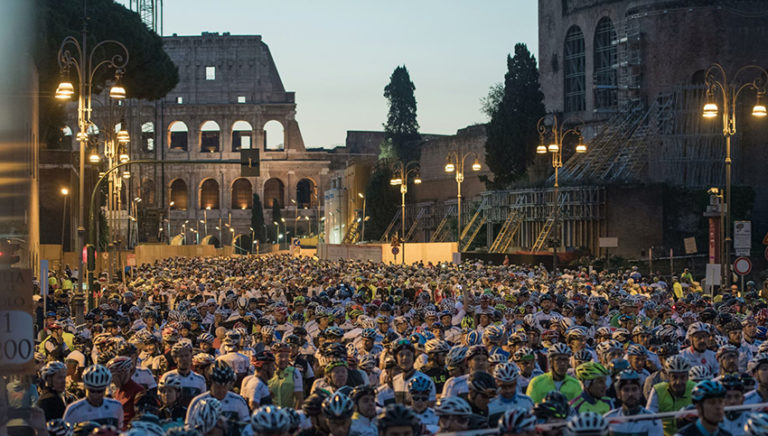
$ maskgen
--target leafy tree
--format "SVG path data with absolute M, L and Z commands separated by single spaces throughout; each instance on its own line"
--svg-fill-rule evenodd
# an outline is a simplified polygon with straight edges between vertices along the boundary
M 388 101 L 389 108 L 387 121 L 384 125 L 386 137 L 391 143 L 397 156 L 405 162 L 419 158 L 419 144 L 420 136 L 418 132 L 419 126 L 417 119 L 417 105 L 414 93 L 415 87 L 405 66 L 397 66 L 391 76 L 390 83 L 384 88 L 384 96 Z
M 390 160 L 382 160 L 377 163 L 376 167 L 366 188 L 366 198 L 369 199 L 366 206 L 366 212 L 370 219 L 366 224 L 366 234 L 369 239 L 378 239 L 385 231 L 397 211 L 400 204 L 400 198 L 399 189 L 390 185 L 390 181 L 392 174 L 389 164 Z
M 253 229 L 254 240 L 261 242 L 265 242 L 266 240 L 264 221 L 263 208 L 259 195 L 254 192 L 252 201 L 251 218 L 251 226 Z
M 111 0 L 87 0 L 87 48 L 89 52 L 100 41 L 111 39 L 124 43 L 129 53 L 129 61 L 121 81 L 130 98 L 155 100 L 163 97 L 177 85 L 179 78 L 177 68 L 163 49 L 161 38 L 143 23 L 138 14 Z M 83 27 L 83 1 L 40 0 L 37 25 L 41 33 L 35 51 L 35 61 L 39 74 L 40 99 L 39 103 L 41 139 L 52 149 L 60 146 L 61 129 L 64 125 L 65 107 L 53 98 L 54 92 L 61 79 L 57 57 L 58 50 L 65 37 L 74 36 L 80 41 Z M 114 77 L 114 71 L 101 67 L 94 77 L 94 93 L 104 89 Z M 109 50 L 100 50 L 97 55 L 101 59 L 116 54 Z M 69 78 L 77 89 L 77 73 L 71 70 Z
M 540 90 L 539 77 L 535 58 L 528 50 L 526 44 L 518 43 L 515 47 L 514 58 L 508 55 L 507 60 L 508 71 L 505 75 L 504 90 L 503 96 L 496 109 L 492 112 L 488 130 L 488 137 L 485 145 L 487 165 L 493 174 L 493 180 L 484 177 L 488 189 L 505 189 L 517 178 L 523 175 L 533 158 L 538 137 L 536 126 L 537 120 L 545 114 L 543 95 Z
M 273 222 L 277 222 L 278 224 L 275 229 L 275 234 L 274 241 L 279 242 L 279 230 L 281 226 L 283 226 L 282 222 L 281 207 L 279 201 L 275 198 L 272 203 L 272 218 Z
M 501 81 L 490 86 L 487 96 L 480 98 L 481 108 L 481 112 L 491 119 L 498 108 L 504 96 L 504 85 Z

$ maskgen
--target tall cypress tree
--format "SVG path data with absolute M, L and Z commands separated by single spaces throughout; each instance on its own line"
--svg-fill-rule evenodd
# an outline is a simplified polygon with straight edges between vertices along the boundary
M 271 227 L 274 226 L 274 222 L 277 222 L 279 224 L 275 228 L 275 236 L 274 241 L 279 242 L 279 238 L 278 240 L 280 229 L 283 225 L 281 221 L 282 217 L 281 212 L 281 207 L 279 202 L 277 199 L 273 199 L 272 206 L 272 218 L 273 222 Z
M 255 241 L 265 242 L 266 240 L 264 221 L 263 208 L 259 195 L 254 192 L 252 202 L 252 207 L 251 224 Z
M 418 142 L 420 138 L 418 131 L 419 127 L 417 120 L 417 105 L 414 93 L 415 87 L 405 66 L 397 66 L 391 75 L 389 84 L 384 89 L 384 96 L 388 101 L 389 108 L 387 121 L 384 125 L 386 137 L 392 144 L 398 158 L 406 162 L 419 158 Z
M 489 189 L 503 189 L 509 187 L 516 179 L 525 174 L 526 168 L 533 159 L 538 138 L 536 124 L 539 118 L 546 114 L 543 102 L 543 94 L 540 89 L 538 69 L 535 57 L 529 52 L 525 44 L 519 43 L 515 45 L 514 58 L 508 55 L 507 60 L 508 71 L 505 75 L 504 95 L 488 126 L 488 137 L 485 145 L 487 165 L 493 174 L 493 180 L 485 179 L 486 185 Z

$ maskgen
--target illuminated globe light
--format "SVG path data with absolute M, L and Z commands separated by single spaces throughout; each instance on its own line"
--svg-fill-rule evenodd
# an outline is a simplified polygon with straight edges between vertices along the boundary
M 445 172 L 448 173 L 455 171 L 455 165 L 452 163 L 447 163 L 445 166 Z
M 552 153 L 557 153 L 559 150 L 559 145 L 555 143 L 553 143 L 548 146 L 548 151 Z
M 536 153 L 539 154 L 546 154 L 547 152 L 547 148 L 545 145 L 541 144 L 537 146 Z
M 703 117 L 708 118 L 713 118 L 717 116 L 718 114 L 718 107 L 715 103 L 709 102 L 711 103 L 706 103 L 703 108 Z

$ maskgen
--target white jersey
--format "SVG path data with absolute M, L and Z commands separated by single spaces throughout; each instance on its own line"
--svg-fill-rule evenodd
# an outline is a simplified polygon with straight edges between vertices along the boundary
M 243 376 L 248 373 L 250 366 L 250 362 L 248 357 L 238 352 L 230 352 L 220 356 L 216 358 L 216 361 L 222 361 L 231 367 L 235 372 L 239 376 Z
M 407 380 L 402 372 L 394 376 L 392 383 L 396 401 L 400 403 L 405 403 L 405 399 L 407 390 L 407 385 L 410 380 L 416 377 L 423 377 L 429 381 L 430 385 L 430 389 L 429 400 L 434 402 L 436 399 L 436 389 L 433 381 L 423 373 L 415 369 L 409 378 L 408 376 Z
M 461 396 L 466 397 L 468 393 L 468 382 L 467 384 L 468 375 L 464 375 L 452 377 L 447 380 L 443 386 L 443 391 L 441 397 L 445 398 L 453 396 Z
M 241 396 L 229 391 L 226 395 L 223 400 L 220 401 L 222 409 L 222 415 L 231 421 L 242 422 L 249 420 L 250 414 L 248 406 L 245 399 Z M 212 398 L 210 392 L 205 392 L 193 398 L 188 407 L 185 422 L 190 422 L 190 412 L 196 409 L 196 404 L 200 401 L 205 399 Z
M 63 420 L 73 425 L 73 426 L 80 422 L 93 421 L 103 425 L 111 425 L 121 429 L 123 428 L 123 419 L 124 415 L 121 403 L 111 398 L 104 398 L 100 406 L 94 406 L 88 402 L 86 398 L 82 398 L 67 406 L 63 416 Z
M 358 413 L 354 413 L 353 417 L 349 431 L 349 436 L 378 436 L 378 434 L 376 418 L 367 418 L 363 416 Z
M 611 436 L 649 436 L 662 435 L 664 432 L 661 420 L 647 420 L 627 421 L 611 422 L 610 418 L 629 416 L 628 414 L 625 414 L 623 408 L 618 408 L 607 412 L 603 417 L 610 423 L 609 428 Z M 639 412 L 633 414 L 641 415 L 646 414 L 653 414 L 649 409 L 641 408 Z
M 204 377 L 191 370 L 185 377 L 178 372 L 178 369 L 174 369 L 163 374 L 160 379 L 162 383 L 169 374 L 176 374 L 181 381 L 182 387 L 182 397 L 184 398 L 191 399 L 199 395 L 207 390 L 206 381 Z
M 150 390 L 156 388 L 157 384 L 151 370 L 147 369 L 148 368 L 137 367 L 133 375 L 132 376 L 132 380 L 137 383 L 144 387 L 146 390 Z
M 719 365 L 716 357 L 716 353 L 708 349 L 701 353 L 697 352 L 691 347 L 686 348 L 679 353 L 691 363 L 691 366 L 704 366 L 708 368 L 711 374 L 719 374 Z
M 267 404 L 271 404 L 271 393 L 267 384 L 260 379 L 259 376 L 247 376 L 243 381 L 241 391 L 241 395 L 250 402 L 248 403 L 256 407 Z
M 432 408 L 427 408 L 421 413 L 417 413 L 416 414 L 414 410 L 415 415 L 419 418 L 421 424 L 425 426 L 438 426 L 438 417 Z

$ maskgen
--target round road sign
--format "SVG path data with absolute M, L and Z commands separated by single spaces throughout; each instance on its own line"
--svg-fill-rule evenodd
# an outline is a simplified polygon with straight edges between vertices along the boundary
M 749 258 L 745 257 L 740 257 L 735 260 L 733 264 L 734 270 L 737 274 L 744 276 L 750 273 L 752 268 L 752 264 Z
M 399 248 L 395 246 L 396 247 L 392 247 L 392 254 L 395 255 L 399 254 Z

